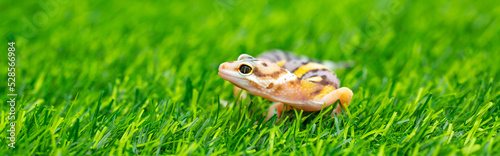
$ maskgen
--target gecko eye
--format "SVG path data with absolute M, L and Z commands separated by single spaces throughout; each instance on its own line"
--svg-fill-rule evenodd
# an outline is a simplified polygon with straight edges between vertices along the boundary
M 248 66 L 250 65 L 243 64 L 241 65 L 240 65 L 239 69 L 240 73 L 245 74 L 250 74 L 252 71 L 253 70 L 252 67 Z

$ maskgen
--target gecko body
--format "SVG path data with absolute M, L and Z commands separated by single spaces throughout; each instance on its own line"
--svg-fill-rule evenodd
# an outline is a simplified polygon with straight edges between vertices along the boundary
M 277 102 L 269 108 L 267 119 L 276 113 L 279 117 L 282 111 L 291 108 L 283 108 L 283 103 L 287 104 L 287 106 L 306 111 L 318 111 L 330 105 L 339 100 L 341 104 L 337 107 L 333 113 L 341 114 L 341 107 L 346 107 L 349 103 L 353 95 L 352 91 L 345 87 L 339 88 L 340 83 L 335 73 L 325 66 L 319 63 L 312 62 L 306 58 L 298 56 L 278 50 L 274 50 L 262 54 L 255 58 L 249 55 L 245 54 L 240 55 L 237 61 L 226 62 L 219 65 L 219 75 L 224 79 L 235 85 L 235 96 L 242 88 L 251 94 L 262 97 L 271 101 Z M 275 108 L 278 112 L 274 112 Z

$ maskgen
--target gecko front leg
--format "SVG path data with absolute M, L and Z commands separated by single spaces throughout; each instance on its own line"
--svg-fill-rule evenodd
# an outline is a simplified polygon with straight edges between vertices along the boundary
M 235 101 L 231 103 L 229 101 L 225 100 L 221 100 L 220 103 L 223 107 L 228 107 L 226 106 L 232 107 L 234 103 L 236 103 L 242 101 L 242 100 L 247 98 L 247 93 L 246 91 L 241 89 L 241 88 L 234 86 L 233 92 L 234 96 L 235 97 L 237 101 Z M 249 100 L 247 104 L 251 103 L 250 102 Z M 240 95 L 239 97 L 237 96 Z M 240 93 L 241 91 L 241 95 Z
M 280 117 L 283 111 L 283 108 L 284 104 L 280 102 L 276 102 L 278 103 L 275 103 L 268 108 L 268 111 L 267 116 L 265 120 L 267 121 L 268 120 L 273 116 L 276 114 L 277 114 L 278 118 Z
M 292 109 L 288 104 L 285 109 L 286 110 L 282 109 L 284 108 L 284 103 L 280 102 L 277 102 L 275 103 L 268 108 L 268 111 L 267 116 L 265 120 L 266 121 L 268 120 L 276 114 L 278 118 L 280 118 L 283 111 L 284 111 Z M 276 120 L 277 123 L 280 120 Z
M 247 93 L 244 89 L 242 92 L 242 89 L 238 87 L 234 86 L 233 92 L 234 96 L 234 97 L 238 97 L 238 98 L 236 99 L 240 100 L 248 98 L 247 97 Z M 239 95 L 240 95 L 239 98 L 238 96 Z M 241 95 L 240 93 L 241 91 Z

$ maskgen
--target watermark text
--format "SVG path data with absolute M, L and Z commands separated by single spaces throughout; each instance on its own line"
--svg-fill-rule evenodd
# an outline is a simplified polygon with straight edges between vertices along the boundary
M 15 46 L 15 42 L 8 42 L 9 47 L 8 48 L 8 78 L 7 82 L 8 88 L 9 91 L 7 92 L 8 98 L 7 102 L 10 106 L 9 108 L 9 112 L 7 117 L 10 123 L 9 124 L 10 128 L 7 128 L 8 135 L 7 136 L 7 140 L 9 140 L 8 146 L 12 148 L 15 148 L 16 135 L 15 126 L 16 99 L 17 97 L 15 85 L 16 84 L 15 73 L 15 65 L 16 55 L 15 50 L 16 52 Z

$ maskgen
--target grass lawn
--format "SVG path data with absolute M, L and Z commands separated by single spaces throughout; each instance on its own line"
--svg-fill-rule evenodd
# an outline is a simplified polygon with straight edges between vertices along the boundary
M 240 0 L 123 2 L 119 1 L 92 2 L 55 0 L 25 1 L 0 1 L 1 46 L 3 50 L 0 76 L 3 81 L 1 86 L 0 155 L 244 155 L 249 154 L 264 155 L 281 154 L 314 155 L 332 154 L 339 155 L 500 155 L 500 2 L 495 0 L 477 1 L 470 0 L 450 1 L 445 0 L 423 1 L 399 0 L 301 1 L 246 1 Z M 232 85 L 218 76 L 217 69 L 220 63 L 235 60 L 241 54 L 257 55 L 269 49 L 284 49 L 316 59 L 336 61 L 355 61 L 355 67 L 336 71 L 342 86 L 353 90 L 354 97 L 344 116 L 323 117 L 326 111 L 314 113 L 289 112 L 275 125 L 275 118 L 263 123 L 263 114 L 272 102 L 252 95 L 250 104 L 237 103 L 231 107 L 221 107 L 219 100 L 236 101 L 232 94 Z M 16 91 L 15 120 L 8 119 L 10 111 L 7 81 L 8 77 L 8 41 L 15 41 L 16 67 Z M 11 121 L 15 122 L 15 148 L 8 147 L 11 125 Z

